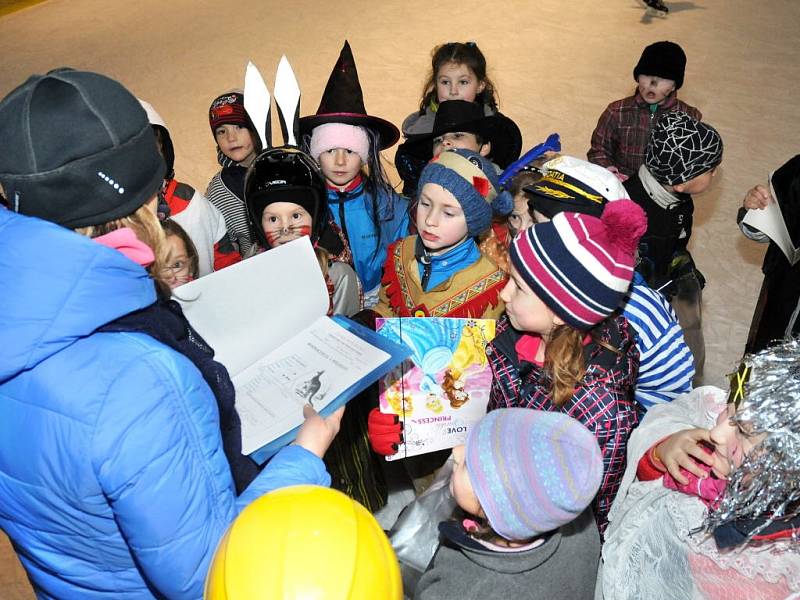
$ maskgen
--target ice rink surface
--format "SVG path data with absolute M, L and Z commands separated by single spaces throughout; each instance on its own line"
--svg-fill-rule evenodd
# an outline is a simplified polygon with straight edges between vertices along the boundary
M 705 119 L 720 131 L 725 145 L 723 165 L 710 192 L 695 198 L 695 223 L 690 249 L 707 282 L 703 304 L 707 355 L 704 383 L 724 385 L 723 377 L 740 358 L 761 280 L 760 265 L 765 248 L 743 238 L 734 220 L 747 188 L 766 181 L 768 173 L 800 151 L 797 92 L 800 88 L 800 3 L 795 0 L 710 0 L 667 2 L 672 11 L 666 16 L 647 10 L 637 0 L 574 1 L 554 0 L 436 3 L 425 1 L 348 0 L 343 2 L 251 0 L 224 3 L 199 0 L 51 0 L 0 18 L 0 95 L 4 95 L 30 75 L 61 66 L 95 70 L 121 80 L 136 95 L 151 102 L 165 119 L 175 144 L 177 177 L 202 190 L 216 170 L 215 147 L 207 121 L 208 104 L 218 94 L 243 85 L 244 64 L 254 60 L 271 88 L 279 57 L 286 53 L 295 71 L 303 93 L 301 115 L 313 114 L 344 39 L 349 39 L 355 56 L 368 112 L 398 124 L 417 107 L 432 48 L 442 42 L 475 40 L 483 51 L 499 94 L 500 109 L 520 125 L 526 150 L 553 132 L 560 133 L 565 153 L 584 158 L 597 118 L 608 103 L 633 93 L 632 70 L 646 44 L 667 39 L 681 44 L 688 57 L 685 81 L 678 97 L 701 110 Z M 0 547 L 0 584 L 7 599 L 32 597 L 7 545 Z M 394 150 L 384 153 L 390 166 Z

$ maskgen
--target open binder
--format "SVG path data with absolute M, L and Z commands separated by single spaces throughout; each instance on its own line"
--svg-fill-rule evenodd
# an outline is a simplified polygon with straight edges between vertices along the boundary
M 215 351 L 215 358 L 227 367 L 236 391 L 236 407 L 242 423 L 242 451 L 261 464 L 294 439 L 303 420 L 302 406 L 310 402 L 321 415 L 327 416 L 405 359 L 409 351 L 345 317 L 327 317 L 329 302 L 328 291 L 309 238 L 304 237 L 177 288 L 174 293 L 190 323 Z

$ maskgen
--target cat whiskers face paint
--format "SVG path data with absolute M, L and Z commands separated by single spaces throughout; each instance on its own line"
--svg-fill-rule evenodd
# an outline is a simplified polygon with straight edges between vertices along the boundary
M 278 246 L 301 237 L 310 235 L 312 226 L 312 218 L 308 211 L 299 205 L 291 202 L 274 202 L 266 207 L 262 214 L 261 222 L 265 236 L 270 247 Z

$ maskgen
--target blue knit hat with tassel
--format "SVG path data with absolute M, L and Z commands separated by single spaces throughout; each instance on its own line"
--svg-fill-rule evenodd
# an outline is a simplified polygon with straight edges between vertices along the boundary
M 426 183 L 433 183 L 441 186 L 452 194 L 460 204 L 464 212 L 469 236 L 475 237 L 487 230 L 491 225 L 493 212 L 503 216 L 509 214 L 513 208 L 513 199 L 508 191 L 501 191 L 496 170 L 491 161 L 475 152 L 463 149 L 451 149 L 442 152 L 439 156 L 432 159 L 421 173 L 417 190 L 418 196 Z

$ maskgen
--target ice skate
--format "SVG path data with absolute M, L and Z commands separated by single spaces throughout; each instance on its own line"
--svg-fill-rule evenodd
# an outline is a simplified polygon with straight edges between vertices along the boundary
M 665 13 L 669 13 L 669 9 L 662 0 L 644 0 L 645 4 L 649 7 L 661 12 Z

